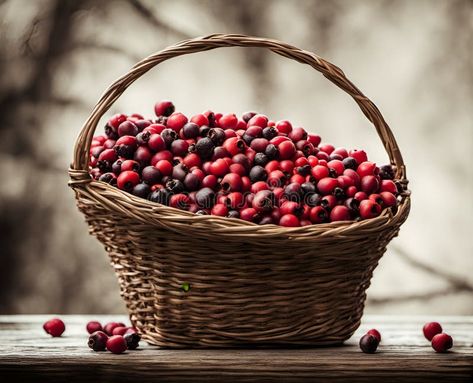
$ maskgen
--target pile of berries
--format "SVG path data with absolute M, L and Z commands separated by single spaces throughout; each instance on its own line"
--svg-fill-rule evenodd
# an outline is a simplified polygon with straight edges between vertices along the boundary
M 289 121 L 271 121 L 264 115 L 251 112 L 245 113 L 240 119 L 234 114 L 225 115 L 208 111 L 190 118 L 176 111 L 171 101 L 160 101 L 155 106 L 156 119 L 147 119 L 137 114 L 130 115 L 118 114 L 109 119 L 105 127 L 105 134 L 94 137 L 90 150 L 90 174 L 94 179 L 106 182 L 134 195 L 165 205 L 202 215 L 207 214 L 241 219 L 261 224 L 275 224 L 292 227 L 329 222 L 368 219 L 380 215 L 382 210 L 396 205 L 403 186 L 394 180 L 395 168 L 389 165 L 379 167 L 369 160 L 364 150 L 349 150 L 322 143 L 320 136 L 307 133 L 302 127 L 293 127 Z

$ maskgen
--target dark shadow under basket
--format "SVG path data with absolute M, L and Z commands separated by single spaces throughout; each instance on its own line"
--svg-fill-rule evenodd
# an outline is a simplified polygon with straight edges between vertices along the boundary
M 397 207 L 385 210 L 379 217 L 358 222 L 343 222 L 288 228 L 272 225 L 261 226 L 240 220 L 211 216 L 199 216 L 137 198 L 105 183 L 93 180 L 88 173 L 88 154 L 94 131 L 101 117 L 130 84 L 147 71 L 164 60 L 189 53 L 230 46 L 265 47 L 276 53 L 310 65 L 352 96 L 375 127 L 397 171 L 396 179 L 407 186 L 405 167 L 398 147 L 390 129 L 374 104 L 361 93 L 344 75 L 340 69 L 313 54 L 277 41 L 238 35 L 213 35 L 208 37 L 185 41 L 148 57 L 136 65 L 108 89 L 85 124 L 76 142 L 74 159 L 69 172 L 80 210 L 84 213 L 91 232 L 104 244 L 119 280 L 120 288 L 134 326 L 142 333 L 145 340 L 156 345 L 172 347 L 218 347 L 286 345 L 326 345 L 339 344 L 350 337 L 359 325 L 372 273 L 390 240 L 397 235 L 401 224 L 407 219 L 410 206 L 409 191 L 403 194 Z

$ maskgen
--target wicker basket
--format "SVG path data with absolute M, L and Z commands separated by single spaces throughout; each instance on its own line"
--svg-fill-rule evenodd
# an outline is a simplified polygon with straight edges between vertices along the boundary
M 177 56 L 224 47 L 260 47 L 311 66 L 352 97 L 375 127 L 392 163 L 397 167 L 396 179 L 407 186 L 405 167 L 393 134 L 375 105 L 350 82 L 339 68 L 311 53 L 278 41 L 239 35 L 218 34 L 182 42 L 145 58 L 110 86 L 95 107 L 82 129 L 75 145 L 73 161 L 69 173 L 80 211 L 84 214 L 91 232 L 104 244 L 116 273 L 133 325 L 142 333 L 145 340 L 155 345 L 173 347 L 218 347 L 288 345 L 337 345 L 350 337 L 359 325 L 372 273 L 390 240 L 397 235 L 400 226 L 407 218 L 410 206 L 409 191 L 405 192 L 397 208 L 385 210 L 379 217 L 358 222 L 321 224 L 295 228 L 288 228 L 272 225 L 257 225 L 240 220 L 213 216 L 199 216 L 135 197 L 105 183 L 92 180 L 88 172 L 89 150 L 96 125 L 113 103 L 136 79 L 161 62 Z

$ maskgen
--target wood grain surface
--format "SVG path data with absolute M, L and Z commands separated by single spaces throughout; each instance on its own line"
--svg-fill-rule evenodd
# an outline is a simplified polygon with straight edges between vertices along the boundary
M 430 382 L 434 381 L 455 382 L 473 382 L 473 317 L 401 317 L 365 316 L 361 326 L 350 340 L 342 347 L 275 349 L 223 349 L 175 350 L 158 348 L 142 342 L 138 350 L 116 355 L 107 352 L 95 353 L 88 348 L 85 326 L 88 320 L 97 319 L 102 322 L 127 320 L 125 316 L 60 316 L 66 322 L 66 331 L 61 338 L 52 338 L 44 333 L 42 323 L 53 316 L 34 315 L 30 316 L 0 316 L 0 331 L 2 342 L 0 349 L 0 378 L 12 381 L 62 381 L 77 382 L 82 381 L 105 382 L 129 381 L 144 382 L 344 382 L 374 382 L 382 379 L 388 382 Z M 454 337 L 454 349 L 446 354 L 435 353 L 422 335 L 422 326 L 425 322 L 434 319 L 441 322 L 445 331 Z M 383 338 L 376 354 L 370 355 L 361 353 L 357 344 L 360 336 L 370 328 L 378 328 Z

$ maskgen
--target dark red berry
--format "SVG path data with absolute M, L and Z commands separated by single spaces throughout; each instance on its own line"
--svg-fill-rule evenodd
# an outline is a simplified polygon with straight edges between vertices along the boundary
M 340 205 L 334 206 L 330 213 L 330 218 L 332 222 L 339 221 L 346 221 L 351 219 L 351 216 L 350 211 L 346 206 Z
M 134 188 L 133 187 L 139 183 L 140 179 L 139 175 L 136 172 L 132 171 L 124 171 L 118 176 L 117 180 L 117 184 L 118 188 L 123 190 L 130 191 Z
M 357 172 L 361 178 L 362 177 L 371 175 L 375 175 L 378 173 L 379 169 L 377 168 L 375 163 L 367 161 L 360 163 L 359 164 L 357 168 Z
M 132 333 L 128 333 L 124 335 L 124 338 L 127 344 L 127 348 L 130 350 L 134 350 L 137 348 L 138 348 L 141 337 L 138 333 L 134 332 Z
M 245 123 L 249 123 L 248 122 L 251 118 L 257 114 L 256 112 L 247 112 L 243 114 L 242 118 Z
M 379 344 L 379 342 L 376 336 L 370 334 L 366 334 L 360 338 L 359 346 L 364 353 L 375 353 L 377 348 Z
M 152 185 L 156 184 L 160 182 L 162 176 L 160 171 L 156 167 L 152 166 L 147 166 L 143 168 L 142 173 L 142 180 L 146 183 Z
M 245 208 L 240 211 L 240 216 L 239 218 L 246 221 L 253 222 L 257 217 L 257 213 L 256 209 L 252 208 Z
M 334 189 L 338 186 L 338 182 L 337 180 L 333 178 L 326 177 L 322 179 L 317 183 L 317 187 L 321 194 L 327 195 L 332 193 Z
M 120 354 L 126 351 L 127 349 L 127 343 L 122 335 L 115 335 L 108 338 L 108 339 L 106 343 L 106 349 L 110 351 L 115 354 Z
M 246 146 L 243 140 L 237 137 L 232 137 L 227 139 L 226 139 L 224 143 L 223 144 L 224 148 L 233 156 L 238 155 L 236 154 L 241 153 L 245 150 Z
M 133 122 L 129 121 L 123 121 L 119 126 L 117 130 L 118 134 L 118 136 L 122 137 L 123 136 L 135 136 L 139 133 L 139 129 L 138 128 Z
M 271 190 L 262 190 L 258 192 L 257 192 L 254 197 L 252 202 L 252 206 L 257 212 L 262 213 L 266 213 L 272 211 L 274 204 L 274 196 Z
M 367 334 L 375 336 L 377 338 L 378 342 L 381 342 L 381 335 L 379 331 L 375 329 L 370 329 L 368 332 L 367 330 Z
M 360 164 L 363 162 L 367 161 L 368 159 L 366 154 L 365 151 L 355 149 L 348 152 L 349 156 L 355 159 L 358 164 Z
M 168 129 L 169 128 L 175 131 L 175 132 L 179 132 L 188 121 L 187 117 L 184 114 L 180 113 L 174 113 L 168 117 L 166 125 Z
M 159 102 L 155 104 L 154 109 L 156 116 L 164 116 L 169 117 L 173 112 L 174 114 L 175 108 L 172 102 L 167 100 L 165 100 Z
M 112 335 L 124 335 L 128 329 L 128 327 L 120 326 L 116 327 L 115 327 L 112 332 Z
M 442 333 L 442 329 L 441 325 L 437 322 L 428 322 L 430 323 L 426 323 L 423 327 L 423 333 L 426 339 L 430 341 L 432 340 L 435 335 Z
M 86 329 L 89 334 L 91 334 L 97 331 L 102 331 L 103 329 L 101 323 L 97 321 L 89 321 L 86 326 Z
M 60 337 L 63 333 L 65 330 L 65 325 L 63 321 L 61 319 L 57 318 L 52 318 L 54 319 L 49 320 L 43 324 L 43 328 L 45 332 L 49 334 L 53 337 Z
M 441 353 L 448 352 L 446 351 L 453 347 L 453 340 L 451 336 L 447 334 L 443 333 L 442 333 L 435 335 L 432 339 L 431 343 L 432 347 L 436 352 Z
M 197 205 L 202 208 L 212 208 L 215 203 L 215 192 L 211 189 L 207 187 L 205 187 L 197 191 L 197 192 L 195 197 Z
M 292 125 L 289 121 L 285 120 L 281 120 L 283 121 L 278 121 L 275 126 L 279 133 L 288 134 L 292 131 Z
M 360 201 L 359 213 L 360 211 L 360 217 L 363 219 L 367 219 L 376 217 L 380 215 L 381 211 L 381 206 L 373 201 L 368 199 L 367 199 Z
M 168 206 L 172 194 L 170 190 L 163 188 L 154 191 L 150 194 L 149 199 L 150 201 L 164 205 Z
M 237 192 L 242 190 L 242 181 L 241 176 L 235 173 L 229 173 L 224 176 L 220 184 L 221 184 L 222 189 L 226 192 Z
M 106 334 L 102 331 L 99 330 L 92 333 L 91 334 L 88 339 L 88 347 L 95 351 L 104 351 L 106 350 L 106 346 L 108 339 L 108 335 Z
M 132 194 L 138 197 L 145 198 L 146 200 L 151 192 L 151 189 L 149 185 L 145 183 L 140 183 L 136 185 L 135 185 L 132 190 Z
M 257 165 L 251 168 L 249 173 L 249 177 L 252 183 L 254 183 L 260 181 L 265 181 L 267 177 L 267 173 L 265 169 L 261 166 Z
M 379 187 L 379 183 L 377 177 L 373 175 L 366 175 L 368 176 L 363 176 L 361 180 L 361 190 L 368 194 L 375 193 L 378 191 Z
M 238 119 L 235 114 L 229 114 L 222 116 L 218 121 L 218 122 L 221 128 L 226 129 L 234 129 L 236 128 L 238 123 Z
M 328 214 L 326 210 L 321 206 L 314 206 L 310 211 L 310 221 L 315 224 L 320 223 L 326 222 L 328 218 Z
M 195 146 L 195 149 L 198 155 L 203 159 L 208 159 L 212 157 L 214 148 L 215 148 L 215 145 L 212 140 L 208 137 L 205 137 L 198 140 Z
M 291 141 L 283 141 L 278 145 L 279 157 L 282 160 L 286 160 L 292 158 L 296 152 L 296 148 L 293 142 Z
M 286 214 L 282 216 L 281 217 L 279 221 L 279 225 L 287 227 L 296 227 L 300 226 L 300 222 L 298 218 L 295 215 L 291 214 Z

